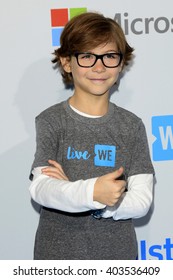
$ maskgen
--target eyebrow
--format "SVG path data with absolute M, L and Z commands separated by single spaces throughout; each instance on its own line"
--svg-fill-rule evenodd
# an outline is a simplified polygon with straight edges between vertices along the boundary
M 108 50 L 106 51 L 102 54 L 111 53 L 119 53 L 119 51 L 117 50 Z M 80 52 L 82 53 L 86 53 L 97 54 L 92 51 L 87 51 L 85 52 Z

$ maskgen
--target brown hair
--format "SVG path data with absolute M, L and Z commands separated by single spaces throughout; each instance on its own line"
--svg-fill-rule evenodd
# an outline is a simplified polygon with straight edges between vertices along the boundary
M 128 64 L 132 57 L 132 53 L 134 49 L 130 47 L 126 40 L 124 33 L 121 27 L 113 19 L 104 17 L 102 14 L 91 12 L 87 12 L 74 17 L 66 24 L 66 25 L 61 35 L 60 42 L 61 46 L 57 49 L 53 53 L 55 57 L 52 61 L 60 69 L 65 85 L 73 84 L 73 78 L 71 74 L 64 71 L 60 61 L 60 57 L 69 57 L 69 58 L 77 52 L 81 52 L 86 51 L 93 49 L 102 44 L 106 44 L 110 42 L 115 42 L 117 46 L 119 52 L 121 52 L 123 56 L 123 66 Z

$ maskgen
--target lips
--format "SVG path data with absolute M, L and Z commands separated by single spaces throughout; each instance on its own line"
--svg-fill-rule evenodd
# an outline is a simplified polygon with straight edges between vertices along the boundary
M 95 78 L 93 79 L 94 78 L 90 79 L 91 82 L 98 83 L 103 83 L 108 79 L 102 78 Z

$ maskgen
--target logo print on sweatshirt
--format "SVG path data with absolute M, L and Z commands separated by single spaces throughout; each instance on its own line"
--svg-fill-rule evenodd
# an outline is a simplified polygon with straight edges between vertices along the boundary
M 158 161 L 173 160 L 173 115 L 167 115 L 163 116 L 156 116 L 152 117 L 152 133 L 155 137 L 156 138 L 153 144 L 152 143 L 153 153 L 153 159 L 154 161 Z
M 114 167 L 115 165 L 116 148 L 115 146 L 101 145 L 95 145 L 95 149 L 94 151 L 96 155 L 94 159 L 94 162 L 95 166 L 101 166 Z
M 59 47 L 60 45 L 60 37 L 66 23 L 75 16 L 78 15 L 87 11 L 87 8 L 83 7 L 81 8 L 67 8 L 51 9 L 51 18 L 52 36 L 52 46 L 56 46 Z
M 115 166 L 116 156 L 116 147 L 112 145 L 102 145 L 96 144 L 94 148 L 94 165 L 97 166 L 109 167 L 113 167 Z M 80 160 L 87 160 L 90 158 L 91 154 L 86 150 L 83 151 L 75 150 L 75 148 L 69 146 L 67 150 L 67 159 L 70 160 L 75 160 L 73 159 Z

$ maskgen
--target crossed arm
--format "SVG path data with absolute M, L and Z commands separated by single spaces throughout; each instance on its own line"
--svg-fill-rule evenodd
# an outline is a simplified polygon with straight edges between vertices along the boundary
M 126 182 L 123 180 L 115 180 L 118 179 L 123 173 L 123 169 L 121 166 L 121 168 L 113 172 L 103 176 L 97 178 L 96 183 L 95 181 L 93 196 L 93 200 L 105 205 L 109 206 L 113 206 L 119 199 L 124 191 L 126 186 Z M 50 166 L 42 169 L 42 173 L 48 176 L 56 179 L 69 181 L 60 164 L 55 161 L 51 160 L 49 160 Z
M 30 188 L 30 192 L 33 199 L 40 204 L 47 207 L 69 212 L 82 212 L 94 209 L 105 209 L 103 216 L 105 218 L 113 217 L 114 220 L 132 218 L 138 218 L 144 216 L 148 211 L 151 205 L 152 200 L 153 178 L 153 174 L 141 174 L 134 176 L 128 177 L 128 192 L 124 192 L 126 184 L 125 180 L 117 180 L 123 172 L 123 167 L 113 172 L 97 178 L 93 178 L 86 180 L 79 180 L 75 182 L 71 182 L 69 181 L 60 164 L 55 161 L 50 160 L 49 163 L 51 166 L 35 168 L 33 172 L 34 178 Z

